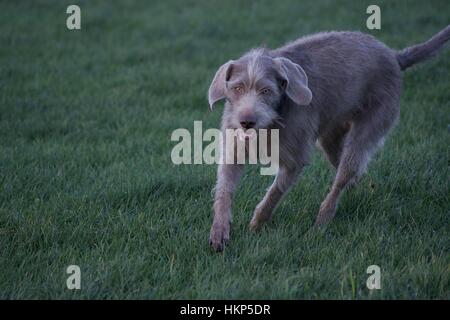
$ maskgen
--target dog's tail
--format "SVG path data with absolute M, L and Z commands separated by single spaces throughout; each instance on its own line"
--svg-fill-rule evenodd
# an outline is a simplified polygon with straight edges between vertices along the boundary
M 410 67 L 415 64 L 423 61 L 432 57 L 436 55 L 437 53 L 450 38 L 450 25 L 449 25 L 441 31 L 426 42 L 409 47 L 397 52 L 396 57 L 401 69 L 404 70 Z

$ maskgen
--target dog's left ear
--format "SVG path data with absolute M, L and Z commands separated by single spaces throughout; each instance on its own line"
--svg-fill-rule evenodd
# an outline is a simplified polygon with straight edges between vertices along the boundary
M 208 98 L 209 104 L 211 109 L 216 102 L 225 98 L 226 82 L 230 78 L 232 67 L 233 60 L 230 60 L 219 68 L 215 75 L 213 80 L 210 86 L 208 94 Z
M 286 82 L 286 93 L 296 104 L 301 105 L 309 105 L 312 99 L 312 93 L 308 87 L 308 79 L 306 74 L 302 67 L 288 59 L 283 57 L 279 57 L 274 59 L 274 60 L 278 67 L 281 76 Z

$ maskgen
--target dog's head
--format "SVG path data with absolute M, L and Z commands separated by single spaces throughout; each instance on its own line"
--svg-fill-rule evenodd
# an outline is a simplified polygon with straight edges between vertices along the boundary
M 311 102 L 312 94 L 308 87 L 308 80 L 304 71 L 299 65 L 284 57 L 271 57 L 263 48 L 251 51 L 236 61 L 229 61 L 220 67 L 213 80 L 209 89 L 208 99 L 211 109 L 216 102 L 225 98 L 228 102 L 228 124 L 234 128 L 243 128 L 244 130 L 252 128 L 256 129 L 269 127 L 278 117 L 277 109 L 282 99 L 285 95 L 297 105 L 307 105 Z

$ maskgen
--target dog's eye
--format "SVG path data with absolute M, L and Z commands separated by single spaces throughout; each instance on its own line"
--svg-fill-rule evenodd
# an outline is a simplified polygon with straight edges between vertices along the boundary
M 241 94 L 243 90 L 242 86 L 235 86 L 233 89 L 236 94 Z
M 270 94 L 271 92 L 272 91 L 268 88 L 265 88 L 261 90 L 260 93 L 264 95 Z

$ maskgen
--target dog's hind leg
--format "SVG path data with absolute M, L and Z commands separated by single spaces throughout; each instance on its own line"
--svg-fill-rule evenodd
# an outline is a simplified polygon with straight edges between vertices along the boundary
M 343 147 L 345 138 L 350 128 L 350 122 L 345 122 L 347 123 L 342 124 L 331 130 L 322 135 L 319 139 L 319 145 L 327 159 L 336 169 L 338 168 L 340 159 L 342 152 Z
M 321 205 L 315 224 L 318 225 L 324 224 L 330 221 L 334 217 L 336 210 L 339 197 L 346 187 L 356 182 L 363 173 L 369 161 L 370 153 L 364 146 L 352 144 L 354 145 L 344 148 L 341 159 L 337 171 L 336 176 L 330 191 Z
M 379 97 L 369 105 L 365 112 L 359 115 L 353 122 L 350 130 L 345 138 L 344 144 L 337 169 L 336 176 L 330 191 L 321 205 L 315 224 L 320 225 L 324 224 L 332 220 L 335 215 L 339 198 L 344 190 L 348 187 L 355 184 L 365 171 L 371 157 L 374 153 L 383 143 L 384 139 L 390 128 L 394 126 L 398 117 L 398 97 L 385 95 L 384 97 Z

